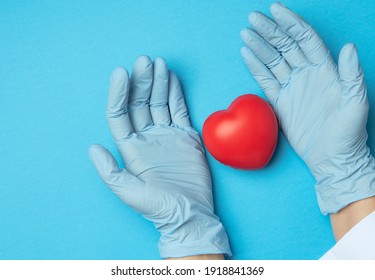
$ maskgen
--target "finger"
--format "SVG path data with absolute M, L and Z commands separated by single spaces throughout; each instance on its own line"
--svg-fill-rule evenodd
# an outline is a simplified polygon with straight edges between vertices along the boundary
M 280 85 L 269 69 L 246 47 L 241 47 L 241 54 L 246 65 L 254 78 L 262 89 L 266 95 L 271 104 L 274 104 L 281 87 Z
M 293 38 L 299 45 L 305 56 L 311 63 L 316 64 L 320 63 L 329 55 L 329 51 L 318 34 L 303 18 L 290 10 L 286 7 L 279 3 L 275 3 L 271 5 L 270 10 L 272 15 L 282 30 L 283 30 Z
M 133 129 L 130 121 L 127 107 L 128 103 L 129 91 L 129 81 L 128 72 L 123 68 L 120 67 L 115 69 L 112 73 L 110 81 L 108 100 L 107 105 L 106 112 L 106 116 L 109 127 L 113 137 L 116 142 L 122 141 L 128 137 L 132 132 L 133 134 Z
M 156 58 L 154 62 L 154 70 L 153 83 L 150 100 L 150 110 L 152 118 L 154 124 L 163 124 L 170 125 L 170 116 L 168 106 L 168 98 L 169 76 L 169 72 L 165 60 L 161 58 Z
M 346 44 L 342 49 L 339 56 L 338 65 L 338 69 L 340 77 L 340 82 L 342 89 L 342 94 L 350 98 L 354 96 L 360 97 L 360 100 L 366 100 L 366 87 L 363 73 L 361 65 L 359 61 L 357 49 L 354 44 Z
M 184 97 L 180 83 L 175 73 L 170 70 L 169 81 L 169 107 L 171 118 L 172 123 L 178 127 L 190 127 L 191 125 L 187 108 L 186 106 Z
M 95 144 L 90 146 L 89 151 L 89 156 L 98 173 L 102 179 L 111 190 L 121 199 L 127 204 L 132 207 L 136 207 L 138 199 L 141 199 L 141 191 L 142 181 L 132 174 L 125 169 L 119 169 L 116 161 L 112 155 L 107 149 L 100 145 Z
M 289 78 L 291 73 L 291 69 L 287 62 L 275 48 L 268 43 L 258 34 L 254 31 L 247 28 L 240 31 L 241 38 L 245 44 L 251 51 L 273 74 L 276 79 L 282 84 L 286 82 Z
M 149 106 L 149 101 L 153 80 L 153 64 L 149 57 L 145 56 L 140 56 L 137 60 L 134 65 L 131 77 L 130 84 L 129 107 L 128 105 L 130 118 L 133 128 L 136 132 L 144 130 L 148 127 L 152 125 L 152 121 Z
M 260 35 L 270 44 L 276 48 L 281 53 L 288 63 L 292 68 L 296 67 L 300 67 L 304 66 L 308 62 L 302 51 L 296 41 L 280 29 L 278 25 L 271 19 L 265 15 L 258 12 L 254 12 L 249 14 L 249 21 L 255 31 Z

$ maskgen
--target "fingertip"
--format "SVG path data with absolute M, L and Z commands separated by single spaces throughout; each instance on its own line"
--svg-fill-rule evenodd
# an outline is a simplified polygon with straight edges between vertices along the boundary
M 240 32 L 240 36 L 242 40 L 244 43 L 248 42 L 251 38 L 251 32 L 250 28 L 242 28 Z
M 98 153 L 99 152 L 104 149 L 105 149 L 104 147 L 99 144 L 92 144 L 88 149 L 89 156 L 92 161 L 94 161 L 95 158 Z
M 96 149 L 99 145 L 100 147 L 100 144 L 91 144 L 89 147 L 89 152 Z
M 240 30 L 240 34 L 241 38 L 246 35 L 247 32 L 249 28 L 243 28 Z
M 100 145 L 98 144 L 94 144 L 90 145 L 88 149 L 89 155 L 90 155 L 94 152 L 96 152 L 94 151 L 98 148 L 96 147 Z
M 129 78 L 129 74 L 127 70 L 123 67 L 119 66 L 120 67 L 116 67 L 112 72 L 111 76 L 111 80 L 116 81 L 127 81 Z
M 131 82 L 137 84 L 143 89 L 139 92 L 148 93 L 148 89 L 152 82 L 153 74 L 153 63 L 149 56 L 143 55 L 139 57 L 138 57 L 134 64 L 132 71 L 131 78 Z M 139 84 L 144 82 L 141 81 L 148 81 L 144 84 Z
M 154 61 L 154 76 L 156 76 L 164 80 L 164 79 L 168 79 L 168 67 L 166 62 L 164 58 L 160 57 L 156 57 Z
M 338 64 L 339 72 L 342 79 L 346 80 L 350 80 L 354 78 L 358 77 L 358 73 L 362 73 L 361 65 L 360 65 L 357 48 L 356 48 L 355 44 L 351 43 L 346 43 L 342 48 L 339 55 Z
M 259 12 L 255 11 L 253 12 L 251 12 L 248 17 L 248 20 L 250 24 L 254 26 L 258 23 L 259 19 Z
M 271 14 L 275 16 L 276 15 L 280 12 L 282 8 L 286 8 L 286 6 L 279 2 L 275 2 L 270 5 L 270 10 Z
M 152 63 L 152 62 L 149 56 L 145 55 L 143 55 L 138 57 L 135 63 L 135 67 L 146 67 L 153 64 Z
M 355 44 L 353 43 L 347 43 L 343 46 L 342 51 L 353 52 L 357 52 L 357 48 Z
M 346 43 L 342 48 L 340 52 L 339 58 L 339 62 L 345 62 L 343 63 L 350 61 L 357 60 L 358 54 L 358 52 L 355 44 L 353 43 Z
M 287 7 L 279 1 L 275 1 L 277 2 L 273 2 L 270 6 L 270 10 L 278 10 L 282 8 L 283 8 Z
M 167 66 L 167 64 L 166 60 L 162 57 L 156 57 L 154 61 L 154 64 L 157 64 L 163 66 Z
M 240 48 L 240 53 L 243 57 L 244 56 L 247 48 L 243 46 L 243 47 Z
M 98 172 L 105 182 L 106 181 L 107 181 L 109 175 L 114 171 L 118 171 L 118 166 L 116 161 L 113 156 L 106 148 L 99 144 L 92 144 L 89 148 L 89 155 L 90 159 Z

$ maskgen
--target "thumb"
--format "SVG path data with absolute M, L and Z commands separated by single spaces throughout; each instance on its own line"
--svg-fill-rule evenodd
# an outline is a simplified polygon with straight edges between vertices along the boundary
M 365 101 L 366 97 L 366 86 L 364 81 L 363 72 L 359 61 L 357 49 L 355 45 L 351 43 L 344 45 L 341 51 L 339 56 L 338 65 L 338 69 L 340 77 L 340 81 L 342 92 L 343 97 L 352 98 L 357 96 L 357 102 L 363 103 L 359 101 Z
M 132 207 L 137 207 L 137 200 L 140 199 L 138 192 L 139 192 L 142 181 L 125 169 L 119 169 L 116 161 L 111 153 L 107 149 L 102 146 L 98 144 L 90 145 L 89 152 L 89 156 L 91 160 L 97 171 L 102 179 L 113 192 L 121 199 L 127 204 Z

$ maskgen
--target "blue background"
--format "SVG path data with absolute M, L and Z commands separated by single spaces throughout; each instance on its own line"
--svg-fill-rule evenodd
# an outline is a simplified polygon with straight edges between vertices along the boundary
M 200 133 L 204 120 L 214 111 L 225 108 L 239 95 L 250 92 L 264 96 L 242 62 L 239 51 L 242 44 L 239 37 L 240 28 L 248 26 L 247 16 L 250 11 L 259 10 L 267 13 L 271 1 L 188 1 L 184 0 L 162 1 L 141 0 L 133 1 L 20 1 L 2 0 L 0 6 L 0 242 L 0 259 L 159 259 L 157 244 L 159 236 L 153 225 L 120 201 L 101 181 L 89 160 L 87 150 L 91 143 L 101 143 L 119 157 L 106 124 L 105 109 L 109 76 L 114 67 L 121 65 L 131 71 L 133 63 L 139 55 L 162 56 L 181 79 L 193 125 Z M 227 229 L 235 259 L 317 259 L 335 244 L 328 217 L 321 215 L 316 202 L 313 179 L 304 163 L 300 160 L 280 132 L 277 149 L 271 162 L 266 168 L 258 171 L 238 171 L 222 165 L 208 155 L 214 183 L 214 194 L 216 211 Z M 317 0 L 283 2 L 302 15 L 317 29 L 336 58 L 344 43 L 351 41 L 357 43 L 369 91 L 370 109 L 368 127 L 370 148 L 375 149 L 375 75 L 374 66 L 375 8 L 373 1 Z

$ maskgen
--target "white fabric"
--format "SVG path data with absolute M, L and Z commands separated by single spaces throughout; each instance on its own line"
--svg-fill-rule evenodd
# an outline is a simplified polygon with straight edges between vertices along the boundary
M 375 211 L 374 211 L 360 222 L 341 238 L 326 254 L 321 257 L 321 260 L 375 260 Z

